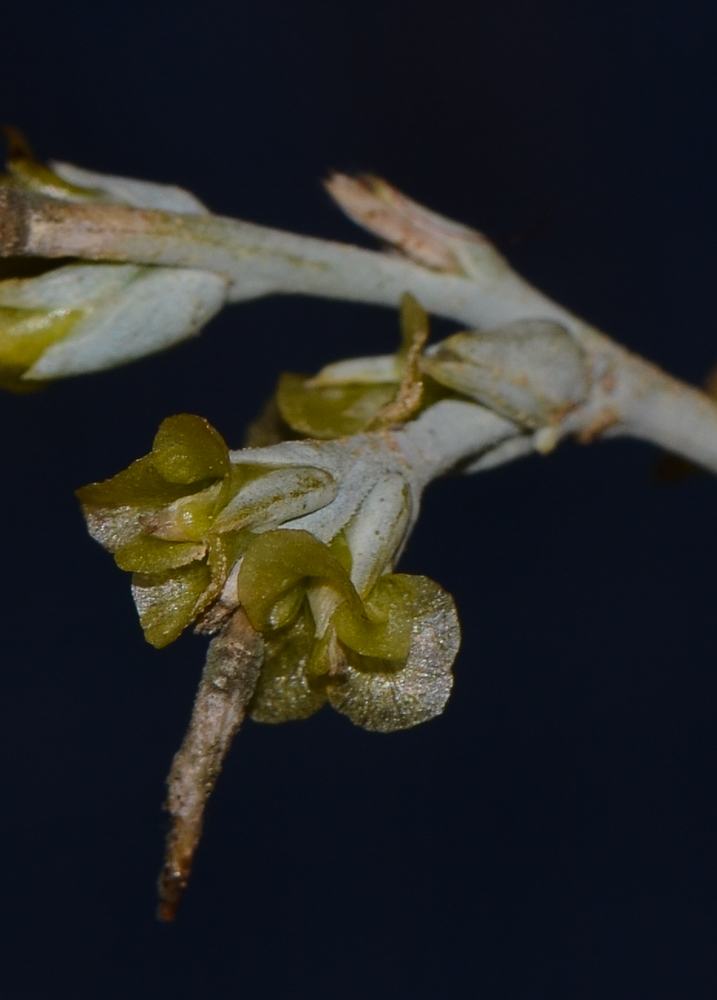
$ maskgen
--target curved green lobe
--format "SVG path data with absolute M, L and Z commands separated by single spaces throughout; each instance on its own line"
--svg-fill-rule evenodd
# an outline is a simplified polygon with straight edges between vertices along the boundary
M 228 449 L 221 435 L 203 418 L 189 414 L 180 414 L 163 420 L 155 437 L 152 452 L 152 459 L 160 475 L 169 482 L 180 484 L 191 484 L 203 479 L 224 477 L 230 470 Z

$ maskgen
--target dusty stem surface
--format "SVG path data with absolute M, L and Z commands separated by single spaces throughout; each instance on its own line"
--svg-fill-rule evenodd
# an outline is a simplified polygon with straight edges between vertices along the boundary
M 256 683 L 264 653 L 262 637 L 252 628 L 243 611 L 239 608 L 211 642 L 188 730 L 180 749 L 174 758 L 168 779 L 168 795 L 165 807 L 172 817 L 172 824 L 168 834 L 164 864 L 158 881 L 159 897 L 158 917 L 166 922 L 174 919 L 183 892 L 188 882 L 194 854 L 202 832 L 204 808 L 213 788 L 232 740 L 241 723 Z

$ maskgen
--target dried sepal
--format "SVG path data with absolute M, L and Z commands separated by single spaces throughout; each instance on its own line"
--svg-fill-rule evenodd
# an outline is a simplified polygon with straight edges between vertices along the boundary
M 371 175 L 355 177 L 334 173 L 325 183 L 328 192 L 346 214 L 359 225 L 388 243 L 401 253 L 427 267 L 450 274 L 475 275 L 481 279 L 489 272 L 499 273 L 507 269 L 507 262 L 483 234 L 434 212 L 415 202 L 381 178 Z

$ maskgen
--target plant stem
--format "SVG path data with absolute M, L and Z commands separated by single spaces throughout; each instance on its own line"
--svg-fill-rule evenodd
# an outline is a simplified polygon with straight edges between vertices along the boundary
M 70 203 L 10 188 L 0 189 L 0 256 L 68 257 L 192 268 L 218 273 L 230 281 L 229 301 L 237 302 L 271 294 L 306 294 L 395 307 L 408 291 L 429 311 L 483 330 L 523 319 L 550 319 L 564 326 L 584 348 L 591 370 L 590 399 L 568 417 L 560 431 L 586 442 L 601 436 L 629 435 L 651 441 L 717 473 L 717 407 L 708 395 L 683 383 L 618 344 L 553 301 L 520 277 L 483 236 L 422 209 L 384 184 L 379 197 L 368 182 L 334 179 L 331 192 L 358 223 L 390 240 L 413 259 L 297 235 L 219 216 L 186 215 L 114 205 Z M 447 261 L 448 270 L 436 270 L 436 261 Z
M 202 832 L 204 810 L 232 740 L 240 725 L 257 680 L 264 652 L 262 638 L 251 626 L 243 611 L 238 609 L 210 644 L 189 727 L 181 747 L 174 758 L 168 779 L 168 795 L 165 807 L 172 817 L 172 825 L 167 837 L 165 860 L 158 882 L 159 896 L 158 918 L 165 921 L 173 920 L 190 874 L 194 854 Z

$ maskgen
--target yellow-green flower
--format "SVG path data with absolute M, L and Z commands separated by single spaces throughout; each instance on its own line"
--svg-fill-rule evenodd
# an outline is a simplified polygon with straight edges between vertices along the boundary
M 227 447 L 218 432 L 200 417 L 184 414 L 165 419 L 155 437 L 152 452 L 109 480 L 84 487 L 78 493 L 91 534 L 114 554 L 118 566 L 133 573 L 133 593 L 147 640 L 159 648 L 171 642 L 218 597 L 230 569 L 249 541 L 248 528 L 258 520 L 269 525 L 282 519 L 290 491 L 292 509 L 304 514 L 329 501 L 336 491 L 331 475 L 319 469 L 288 470 L 278 483 L 271 467 L 231 464 Z
M 277 722 L 309 716 L 327 701 L 363 727 L 384 731 L 414 725 L 442 712 L 453 682 L 450 669 L 459 645 L 459 629 L 452 598 L 431 580 L 392 572 L 416 515 L 421 486 L 386 434 L 365 434 L 336 441 L 299 441 L 230 453 L 220 435 L 199 417 L 181 414 L 162 423 L 150 453 L 107 482 L 87 486 L 78 492 L 91 534 L 112 552 L 120 568 L 133 572 L 133 595 L 147 639 L 157 647 L 170 643 L 193 621 L 204 631 L 216 631 L 240 606 L 265 642 L 264 663 L 249 711 L 258 721 Z
M 450 669 L 461 638 L 452 598 L 435 583 L 424 577 L 390 573 L 379 577 L 362 600 L 350 578 L 346 546 L 328 547 L 306 531 L 279 530 L 258 536 L 246 552 L 237 578 L 239 598 L 253 626 L 263 633 L 266 643 L 265 661 L 249 711 L 256 720 L 275 723 L 310 716 L 327 701 L 361 727 L 385 732 L 415 725 L 442 712 L 453 684 Z

